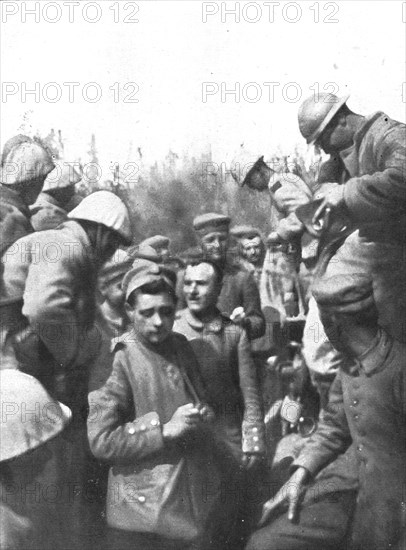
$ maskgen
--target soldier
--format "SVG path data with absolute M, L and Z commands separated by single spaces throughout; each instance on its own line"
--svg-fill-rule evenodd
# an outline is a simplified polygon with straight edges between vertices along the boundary
M 54 400 L 50 396 L 36 379 L 19 371 L 5 369 L 0 372 L 0 402 L 2 414 L 0 424 L 0 490 L 1 494 L 0 507 L 0 547 L 5 550 L 46 548 L 51 549 L 60 547 L 58 543 L 58 521 L 62 519 L 54 513 L 60 503 L 63 487 L 59 486 L 52 466 L 55 440 L 63 431 L 71 419 L 71 412 L 68 407 Z M 60 500 L 53 498 L 47 499 L 48 490 L 51 486 Z
M 13 341 L 14 367 L 36 376 L 50 392 L 69 405 L 73 413 L 73 422 L 69 430 L 70 444 L 66 453 L 59 458 L 60 477 L 67 482 L 77 484 L 80 489 L 75 493 L 76 499 L 67 513 L 65 534 L 71 541 L 71 546 L 80 545 L 81 538 L 86 531 L 83 524 L 88 509 L 83 505 L 86 461 L 85 415 L 87 400 L 89 366 L 98 355 L 101 343 L 100 335 L 94 326 L 96 307 L 96 286 L 99 269 L 120 245 L 128 245 L 132 237 L 129 216 L 126 206 L 117 196 L 107 191 L 98 191 L 85 198 L 68 216 L 68 221 L 51 230 L 37 232 L 20 239 L 3 259 L 5 288 L 9 296 L 22 298 L 23 304 L 19 319 L 15 319 L 15 328 Z
M 380 316 L 380 322 L 394 338 L 405 340 L 406 300 L 406 258 L 404 240 L 406 224 L 406 164 L 406 125 L 389 118 L 386 114 L 379 112 L 367 117 L 352 112 L 347 105 L 348 96 L 340 98 L 327 93 L 306 99 L 299 110 L 299 128 L 307 143 L 316 145 L 332 156 L 321 169 L 325 182 L 328 175 L 331 179 L 326 183 L 327 189 L 320 193 L 321 203 L 313 217 L 313 224 L 329 227 L 333 218 L 342 217 L 342 234 L 324 238 L 323 247 L 317 270 L 317 277 L 329 277 L 335 274 L 359 272 L 372 273 L 375 299 Z
M 146 239 L 145 239 L 140 243 L 140 247 L 144 245 L 146 246 L 150 246 L 156 250 L 157 254 L 161 257 L 164 263 L 170 256 L 170 240 L 168 237 L 160 235 L 155 235 Z
M 204 423 L 211 415 L 208 407 L 201 403 L 203 389 L 196 359 L 186 339 L 172 331 L 176 307 L 176 275 L 164 266 L 139 258 L 125 277 L 126 308 L 132 324 L 132 330 L 125 334 L 116 345 L 112 374 L 100 389 L 89 394 L 90 415 L 88 421 L 88 436 L 92 452 L 97 458 L 110 464 L 109 486 L 107 500 L 107 521 L 109 528 L 109 548 L 119 548 L 173 550 L 207 548 L 200 540 L 207 530 L 207 517 L 213 505 L 211 494 L 206 498 L 208 484 L 217 480 L 217 474 L 205 436 Z
M 70 163 L 57 160 L 55 169 L 50 173 L 46 179 L 41 193 L 34 204 L 30 207 L 31 215 L 31 223 L 35 231 L 40 231 L 55 228 L 62 223 L 67 220 L 68 206 L 71 202 L 75 194 L 75 185 L 81 181 L 82 177 L 81 172 Z
M 404 520 L 404 489 L 406 478 L 406 444 L 405 345 L 393 339 L 378 324 L 378 312 L 374 303 L 372 280 L 362 272 L 349 275 L 337 275 L 317 282 L 313 291 L 320 308 L 321 316 L 330 340 L 345 356 L 331 390 L 327 407 L 317 430 L 307 442 L 298 458 L 291 464 L 296 469 L 289 481 L 272 500 L 265 504 L 262 523 L 285 501 L 289 504 L 288 512 L 253 535 L 246 550 L 295 550 L 317 548 L 364 550 L 402 549 L 406 541 L 406 528 Z M 335 464 L 327 465 L 337 457 L 336 462 L 348 457 L 359 486 L 354 519 L 350 513 L 354 497 L 349 476 L 335 468 L 335 477 L 324 477 L 324 488 L 319 479 Z M 346 533 L 351 518 L 352 524 L 350 536 Z M 320 470 L 315 485 L 312 481 Z
M 30 214 L 28 206 L 35 202 L 47 176 L 54 168 L 54 164 L 50 155 L 41 145 L 27 136 L 19 135 L 6 142 L 1 159 L 0 194 L 1 200 L 0 204 L 1 236 L 1 254 L 18 239 L 33 231 L 30 221 Z
M 230 231 L 231 236 L 237 241 L 241 264 L 247 270 L 252 272 L 258 287 L 259 285 L 265 253 L 265 248 L 260 231 L 252 226 L 240 225 L 238 226 L 234 226 Z
M 122 286 L 122 282 L 125 275 L 130 268 L 133 262 L 132 258 L 122 249 L 118 249 L 108 261 L 103 266 L 99 275 L 99 282 L 98 287 L 102 298 L 102 302 L 99 307 L 101 316 L 103 320 L 102 322 L 105 327 L 110 340 L 121 335 L 126 330 L 128 321 L 124 306 L 125 302 L 124 294 Z
M 258 289 L 252 274 L 239 266 L 227 257 L 229 245 L 229 232 L 230 218 L 221 214 L 213 213 L 208 213 L 195 217 L 193 224 L 200 245 L 206 257 L 218 263 L 223 270 L 223 281 L 218 303 L 218 309 L 235 323 L 242 326 L 246 331 L 250 339 L 258 338 L 264 334 L 265 328 L 265 322 L 262 314 Z
M 214 426 L 216 446 L 224 464 L 224 486 L 236 488 L 239 494 L 237 499 L 229 498 L 226 507 L 229 517 L 222 517 L 222 534 L 229 537 L 232 530 L 233 518 L 240 508 L 239 521 L 247 525 L 250 519 L 242 512 L 248 498 L 245 492 L 253 483 L 253 477 L 244 473 L 240 467 L 250 470 L 258 465 L 265 452 L 262 403 L 256 370 L 251 353 L 250 343 L 244 329 L 234 324 L 218 310 L 216 306 L 221 289 L 222 272 L 218 265 L 209 260 L 205 260 L 202 253 L 195 264 L 186 267 L 183 283 L 183 288 L 188 308 L 177 313 L 174 329 L 188 338 L 198 359 L 201 373 L 206 386 L 208 400 L 215 410 L 216 418 Z M 241 525 L 235 525 L 234 534 L 238 538 L 237 533 L 241 536 Z M 232 539 L 230 548 L 235 548 L 236 540 Z

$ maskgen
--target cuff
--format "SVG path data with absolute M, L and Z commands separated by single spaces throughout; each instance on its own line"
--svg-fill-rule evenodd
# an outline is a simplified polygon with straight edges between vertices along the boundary
M 263 423 L 248 423 L 243 420 L 242 427 L 242 453 L 265 454 L 266 450 L 264 433 L 265 431 Z
M 129 437 L 129 438 L 134 437 L 134 443 L 137 448 L 141 447 L 145 449 L 145 454 L 149 454 L 161 450 L 164 446 L 161 423 L 158 415 L 156 412 L 152 412 L 136 419 L 132 422 L 126 424 L 126 431 Z

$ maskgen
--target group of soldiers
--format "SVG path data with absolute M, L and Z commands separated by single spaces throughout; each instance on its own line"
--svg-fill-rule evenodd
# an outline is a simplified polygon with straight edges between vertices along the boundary
M 169 237 L 157 234 L 136 243 L 125 203 L 112 192 L 97 191 L 79 201 L 74 190 L 82 175 L 70 164 L 56 161 L 41 142 L 19 134 L 4 145 L 1 161 L 1 368 L 0 547 L 5 549 L 80 548 L 220 550 L 404 549 L 406 544 L 406 382 L 405 378 L 406 260 L 404 239 L 406 216 L 406 126 L 379 112 L 367 118 L 350 111 L 347 98 L 321 94 L 307 99 L 299 109 L 299 129 L 305 140 L 331 156 L 321 167 L 313 187 L 292 173 L 275 173 L 259 158 L 242 182 L 258 192 L 270 193 L 280 219 L 266 241 L 258 227 L 234 224 L 225 213 L 202 213 L 192 221 L 197 245 L 174 257 Z M 306 423 L 303 392 L 306 375 L 318 404 L 311 431 L 300 430 Z M 313 279 L 306 294 L 300 274 L 309 238 L 317 245 L 317 254 L 307 266 Z M 289 365 L 289 383 L 278 387 L 276 365 Z M 281 420 L 282 431 L 277 439 L 270 437 L 274 418 Z M 302 328 L 285 334 L 280 327 L 294 325 Z

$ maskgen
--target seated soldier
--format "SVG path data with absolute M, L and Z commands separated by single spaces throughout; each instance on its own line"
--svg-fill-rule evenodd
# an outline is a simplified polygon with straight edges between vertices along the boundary
M 40 548 L 49 549 L 61 548 L 58 523 L 62 523 L 64 516 L 58 506 L 68 501 L 69 496 L 62 486 L 57 484 L 55 457 L 53 445 L 58 444 L 57 439 L 71 419 L 71 412 L 69 408 L 53 400 L 37 380 L 31 376 L 13 369 L 0 370 L 0 398 L 2 415 L 0 425 L 0 548 L 5 550 L 34 549 Z
M 293 550 L 315 548 L 332 549 L 379 550 L 393 548 L 402 549 L 406 541 L 406 531 L 404 519 L 404 488 L 406 480 L 406 454 L 405 379 L 406 371 L 404 367 L 405 345 L 392 339 L 378 324 L 378 311 L 374 302 L 372 281 L 362 273 L 350 276 L 340 275 L 317 282 L 313 289 L 327 335 L 334 346 L 345 355 L 331 389 L 328 403 L 315 434 L 310 438 L 299 456 L 293 463 L 295 470 L 291 478 L 273 499 L 264 505 L 262 526 L 276 508 L 285 502 L 289 504 L 288 513 L 278 517 L 253 535 L 246 550 Z M 348 458 L 348 469 L 335 467 L 344 458 Z M 355 503 L 355 483 L 359 489 Z M 351 473 L 354 483 L 351 489 Z M 332 475 L 325 477 L 328 470 Z
M 205 423 L 213 414 L 200 400 L 203 390 L 197 363 L 192 350 L 184 337 L 172 331 L 176 305 L 175 287 L 176 275 L 165 267 L 145 259 L 138 259 L 124 279 L 127 312 L 132 324 L 132 330 L 123 335 L 116 345 L 112 372 L 104 386 L 89 394 L 90 412 L 88 422 L 88 436 L 91 449 L 95 457 L 110 464 L 107 501 L 108 540 L 112 548 L 140 550 L 207 548 L 204 540 L 208 515 L 216 498 L 202 498 L 206 485 L 216 480 L 217 472 L 205 436 Z
M 247 524 L 249 519 L 242 509 L 248 498 L 246 492 L 249 486 L 253 488 L 255 477 L 243 473 L 244 469 L 251 470 L 259 463 L 265 452 L 263 415 L 259 385 L 247 335 L 244 329 L 235 325 L 217 309 L 216 305 L 221 291 L 222 273 L 217 264 L 204 259 L 202 252 L 200 258 L 195 260 L 195 265 L 188 265 L 185 272 L 183 288 L 188 308 L 178 312 L 174 328 L 189 340 L 199 361 L 200 371 L 206 385 L 208 400 L 215 410 L 216 418 L 214 425 L 215 443 L 223 462 L 225 486 L 238 490 L 237 498 L 227 495 L 229 500 L 223 508 L 222 526 L 228 536 L 232 530 L 233 513 L 236 514 L 241 507 L 239 521 Z M 226 547 L 235 549 L 237 544 L 235 540 Z M 240 525 L 234 531 L 234 535 L 242 530 Z

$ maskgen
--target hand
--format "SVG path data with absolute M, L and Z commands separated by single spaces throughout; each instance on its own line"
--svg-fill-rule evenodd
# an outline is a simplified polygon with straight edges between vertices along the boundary
M 258 524 L 261 528 L 266 522 L 274 510 L 287 501 L 288 507 L 288 517 L 289 521 L 294 522 L 296 518 L 299 498 L 304 488 L 304 486 L 309 474 L 308 470 L 300 466 L 291 477 L 287 483 L 285 483 L 275 496 L 263 505 L 262 514 L 261 518 Z
M 243 324 L 244 321 L 246 317 L 246 315 L 243 307 L 238 307 L 233 310 L 233 311 L 230 316 L 231 321 L 239 325 Z
M 195 430 L 201 421 L 201 415 L 198 407 L 191 403 L 178 407 L 170 421 L 163 425 L 163 429 L 162 433 L 165 440 L 171 440 L 176 439 L 186 434 L 191 431 Z
M 200 416 L 203 422 L 208 423 L 213 422 L 215 419 L 215 414 L 213 410 L 209 405 L 204 403 L 201 403 L 197 405 L 197 407 L 200 413 Z
M 316 211 L 314 215 L 312 220 L 312 224 L 316 226 L 322 222 L 324 227 L 328 227 L 330 214 L 332 209 L 336 209 L 341 206 L 345 203 L 344 196 L 344 185 L 337 185 L 333 187 L 327 191 L 316 195 L 315 199 L 323 199 L 322 203 Z
M 242 465 L 244 469 L 249 470 L 253 469 L 258 466 L 263 459 L 263 455 L 259 454 L 249 453 L 243 453 L 242 461 Z

